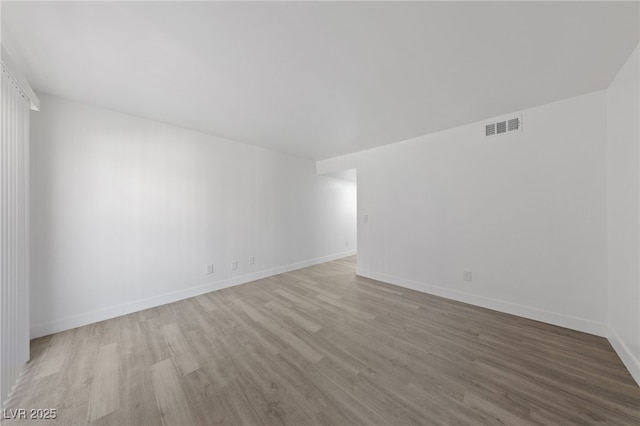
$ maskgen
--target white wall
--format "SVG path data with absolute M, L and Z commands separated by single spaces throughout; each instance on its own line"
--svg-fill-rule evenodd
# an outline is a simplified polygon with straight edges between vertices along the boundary
M 609 289 L 608 295 L 610 332 L 609 339 L 638 383 L 640 383 L 640 203 L 640 95 L 639 47 L 636 49 L 607 90 L 607 126 L 608 132 L 607 145 L 608 182 L 607 189 Z
M 34 115 L 32 123 L 31 188 L 32 217 L 31 320 L 33 337 L 66 329 L 280 272 L 353 253 L 356 248 L 355 183 L 316 175 L 313 162 L 187 130 L 48 96 L 41 96 L 41 113 Z M 206 275 L 206 264 L 215 264 L 214 275 Z M 232 271 L 229 264 L 238 260 L 238 270 Z M 255 256 L 255 265 L 248 264 L 251 256 Z
M 358 274 L 471 303 L 604 336 L 607 332 L 606 127 L 606 91 L 601 91 L 523 111 L 523 131 L 487 138 L 483 137 L 484 121 L 376 149 L 318 162 L 317 168 L 320 173 L 356 167 L 358 176 Z M 472 271 L 472 283 L 463 281 L 464 270 Z

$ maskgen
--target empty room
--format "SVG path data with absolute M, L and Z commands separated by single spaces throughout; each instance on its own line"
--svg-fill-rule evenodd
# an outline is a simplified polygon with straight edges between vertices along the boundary
M 0 2 L 2 60 L 0 188 L 0 424 L 13 425 L 640 425 L 640 1 L 499 2 L 361 1 L 294 2 L 134 1 L 4 1 Z

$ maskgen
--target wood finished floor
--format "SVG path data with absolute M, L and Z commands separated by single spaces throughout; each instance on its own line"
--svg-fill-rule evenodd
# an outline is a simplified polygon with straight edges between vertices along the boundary
M 192 425 L 207 424 L 254 425 L 272 424 L 303 425 L 507 424 L 512 425 L 543 424 L 640 424 L 640 390 L 605 339 L 452 301 L 355 276 L 355 258 L 346 258 L 33 340 L 31 344 L 32 360 L 9 408 L 57 408 L 56 421 L 38 420 L 32 424 L 151 425 Z M 28 423 L 11 420 L 8 425 Z

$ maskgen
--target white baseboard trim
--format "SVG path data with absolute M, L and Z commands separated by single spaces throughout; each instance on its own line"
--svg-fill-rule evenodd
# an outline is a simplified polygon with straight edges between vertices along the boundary
M 608 330 L 608 325 L 590 320 L 528 306 L 458 291 L 401 278 L 357 268 L 357 274 L 361 276 L 430 294 L 489 309 L 567 328 L 607 338 Z
M 617 332 L 610 326 L 608 328 L 608 334 L 607 338 L 612 346 L 635 381 L 640 387 L 640 359 L 637 358 L 626 345 Z
M 354 255 L 358 252 L 353 250 L 295 263 L 213 282 L 198 286 L 167 293 L 140 300 L 125 303 L 48 322 L 32 325 L 30 329 L 30 335 L 32 339 L 117 317 L 196 296 L 218 290 L 242 284 L 280 274 L 334 260 Z

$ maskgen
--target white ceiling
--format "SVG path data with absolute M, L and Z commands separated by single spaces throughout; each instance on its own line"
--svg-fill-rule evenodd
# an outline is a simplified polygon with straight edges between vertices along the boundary
M 36 90 L 312 159 L 323 159 L 387 144 L 600 89 L 606 88 L 639 41 L 638 2 L 495 2 L 402 2 L 245 3 L 123 2 L 17 2 L 2 2 L 2 42 Z

